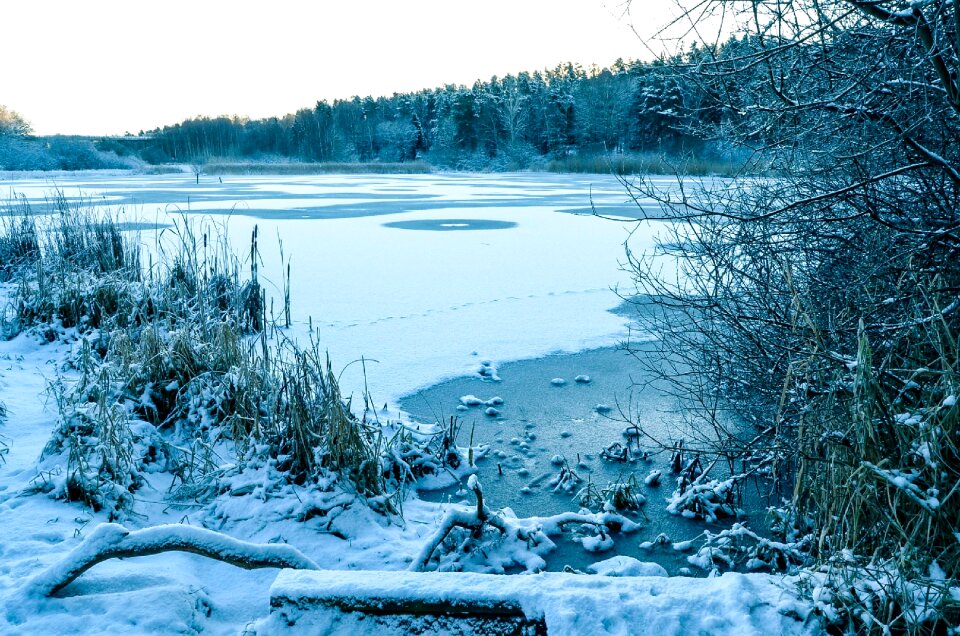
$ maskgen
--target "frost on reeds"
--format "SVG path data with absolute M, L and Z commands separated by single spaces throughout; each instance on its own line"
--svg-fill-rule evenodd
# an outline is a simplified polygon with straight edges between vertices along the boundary
M 631 474 L 625 478 L 621 477 L 614 482 L 608 483 L 606 487 L 600 488 L 592 481 L 577 493 L 575 499 L 581 506 L 592 510 L 612 512 L 631 511 L 641 511 L 646 502 L 646 496 L 642 494 L 639 482 L 635 474 Z
M 35 225 L 31 216 L 28 204 L 16 199 L 8 208 L 7 214 L 0 216 L 0 282 L 7 282 L 14 278 L 24 268 L 34 263 L 40 255 L 39 239 Z
M 172 473 L 171 498 L 204 498 L 224 490 L 223 476 L 242 471 L 247 463 L 268 463 L 292 484 L 336 483 L 329 475 L 343 476 L 342 487 L 373 499 L 383 494 L 375 429 L 357 418 L 341 395 L 331 364 L 313 338 L 304 348 L 281 335 L 267 320 L 263 290 L 258 280 L 258 236 L 255 228 L 246 262 L 237 257 L 221 234 L 201 230 L 185 219 L 162 231 L 146 267 L 138 238 L 107 214 L 77 207 L 58 194 L 53 215 L 37 219 L 23 203 L 0 234 L 0 269 L 17 282 L 13 311 L 5 313 L 3 328 L 8 337 L 29 330 L 49 342 L 65 337 L 78 342 L 66 373 L 52 382 L 49 390 L 59 410 L 59 423 L 41 458 L 35 488 L 109 512 L 118 519 L 129 509 L 146 472 Z

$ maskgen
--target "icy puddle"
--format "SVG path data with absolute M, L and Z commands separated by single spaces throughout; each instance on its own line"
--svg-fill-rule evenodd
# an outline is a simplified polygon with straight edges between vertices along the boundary
M 652 440 L 627 436 L 623 413 L 635 414 L 644 433 L 666 444 L 680 438 L 685 423 L 673 409 L 672 399 L 652 386 L 641 390 L 634 384 L 646 379 L 638 361 L 622 349 L 606 348 L 484 367 L 478 358 L 478 369 L 483 373 L 447 381 L 403 398 L 399 405 L 420 422 L 447 422 L 454 416 L 462 423 L 458 444 L 467 447 L 472 433 L 474 448 L 489 444 L 489 452 L 477 463 L 487 505 L 493 509 L 509 507 L 520 517 L 543 516 L 579 509 L 575 496 L 592 484 L 598 491 L 611 483 L 635 479 L 636 491 L 647 499 L 640 514 L 626 514 L 646 526 L 638 533 L 617 535 L 614 549 L 597 554 L 588 553 L 578 544 L 568 540 L 558 541 L 558 549 L 545 557 L 550 570 L 562 570 L 566 564 L 581 570 L 594 561 L 621 554 L 661 564 L 672 574 L 706 574 L 686 561 L 689 552 L 675 550 L 671 545 L 697 538 L 705 529 L 714 532 L 730 527 L 734 518 L 710 524 L 667 513 L 666 500 L 675 489 L 676 476 L 671 473 L 671 452 L 658 449 Z M 648 451 L 649 458 L 625 462 L 602 458 L 601 452 L 616 443 Z M 764 527 L 764 504 L 754 495 L 743 506 L 753 512 L 738 519 L 759 533 Z M 427 500 L 473 503 L 473 495 L 453 489 L 420 493 Z M 654 469 L 663 472 L 659 486 L 648 486 L 643 482 Z M 665 545 L 656 542 L 661 533 L 670 539 Z M 656 543 L 650 550 L 639 546 L 644 542 Z M 564 469 L 567 479 L 557 483 Z

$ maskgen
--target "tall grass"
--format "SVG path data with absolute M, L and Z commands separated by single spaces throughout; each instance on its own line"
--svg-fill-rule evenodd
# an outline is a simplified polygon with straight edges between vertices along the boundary
M 0 216 L 0 282 L 7 282 L 15 277 L 22 271 L 31 267 L 38 259 L 40 255 L 40 241 L 34 220 L 30 213 L 30 207 L 26 201 L 14 199 L 7 207 L 7 213 Z
M 627 154 L 612 154 L 573 155 L 550 160 L 545 167 L 546 171 L 558 173 L 579 173 L 627 175 L 665 175 L 734 177 L 761 172 L 762 166 L 693 156 L 671 156 L 649 153 Z
M 817 532 L 814 550 L 823 565 L 807 593 L 814 597 L 823 596 L 819 590 L 831 590 L 833 596 L 817 608 L 836 621 L 860 626 L 863 631 L 881 631 L 870 626 L 885 626 L 896 633 L 924 633 L 960 621 L 960 600 L 950 591 L 960 577 L 960 411 L 960 351 L 958 334 L 944 314 L 944 307 L 931 304 L 925 311 L 941 318 L 895 325 L 898 338 L 868 333 L 861 319 L 855 358 L 846 361 L 844 370 L 829 369 L 818 353 L 796 371 L 838 387 L 810 401 L 804 427 L 799 433 L 800 459 L 793 502 L 800 515 L 815 519 Z
M 156 254 L 144 265 L 138 236 L 123 231 L 114 218 L 78 207 L 58 195 L 55 214 L 39 222 L 23 204 L 0 233 L 0 262 L 18 283 L 14 316 L 5 326 L 6 335 L 32 329 L 52 340 L 72 329 L 83 343 L 73 360 L 77 381 L 58 380 L 50 386 L 59 409 L 59 426 L 47 447 L 39 488 L 119 515 L 130 506 L 147 470 L 172 472 L 177 494 L 196 497 L 216 491 L 216 477 L 224 464 L 242 465 L 252 454 L 264 456 L 298 483 L 314 482 L 332 470 L 347 478 L 359 494 L 375 496 L 383 494 L 375 432 L 355 417 L 342 397 L 331 364 L 314 340 L 305 349 L 280 336 L 266 317 L 264 292 L 258 280 L 258 233 L 255 229 L 244 261 L 215 229 L 198 228 L 184 218 L 158 237 Z

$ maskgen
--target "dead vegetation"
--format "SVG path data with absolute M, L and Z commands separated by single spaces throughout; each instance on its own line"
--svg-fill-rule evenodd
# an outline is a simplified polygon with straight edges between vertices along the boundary
M 284 336 L 267 316 L 265 293 L 258 279 L 259 253 L 255 228 L 246 261 L 240 260 L 217 228 L 199 227 L 185 218 L 160 233 L 147 259 L 140 238 L 110 216 L 70 201 L 59 193 L 53 200 L 53 215 L 34 215 L 25 202 L 15 204 L 0 234 L 0 273 L 17 284 L 12 310 L 4 314 L 4 333 L 9 337 L 28 330 L 47 342 L 65 338 L 77 343 L 67 371 L 49 386 L 59 412 L 59 424 L 44 452 L 35 488 L 121 516 L 129 509 L 147 471 L 165 471 L 174 474 L 172 498 L 202 498 L 216 493 L 224 464 L 241 468 L 252 455 L 267 455 L 293 483 L 310 484 L 329 471 L 343 476 L 358 494 L 372 498 L 383 494 L 377 431 L 356 417 L 341 394 L 330 362 L 314 337 L 303 347 Z

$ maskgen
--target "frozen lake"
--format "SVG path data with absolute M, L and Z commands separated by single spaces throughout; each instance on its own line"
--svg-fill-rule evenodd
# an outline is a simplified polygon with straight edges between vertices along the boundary
M 626 239 L 636 252 L 652 246 L 652 227 L 633 233 L 638 208 L 615 177 L 599 175 L 506 174 L 451 174 L 429 175 L 361 175 L 201 177 L 198 185 L 192 175 L 77 175 L 0 180 L 0 194 L 28 200 L 35 211 L 43 210 L 57 189 L 68 199 L 115 213 L 124 222 L 164 226 L 181 216 L 223 227 L 239 254 L 247 250 L 253 225 L 260 226 L 261 278 L 282 308 L 279 243 L 292 262 L 293 335 L 303 338 L 311 321 L 336 368 L 346 368 L 341 379 L 344 392 L 359 396 L 364 387 L 363 366 L 374 401 L 395 404 L 398 397 L 439 381 L 476 372 L 480 360 L 500 362 L 613 345 L 625 336 L 626 320 L 607 311 L 621 303 L 613 288 L 630 291 L 630 277 L 621 270 Z M 147 245 L 155 241 L 150 230 L 140 234 Z M 592 210 L 621 220 L 597 219 Z

